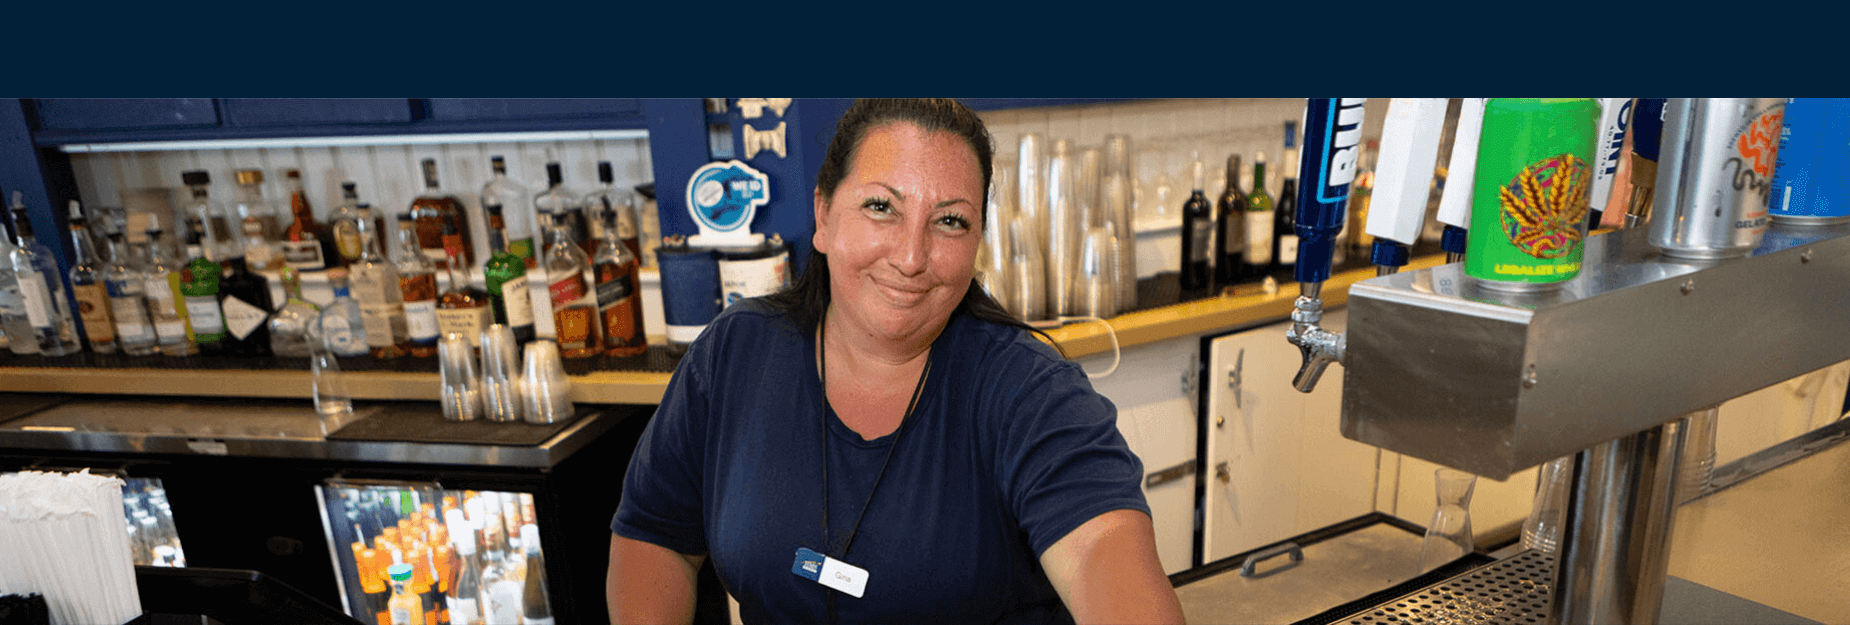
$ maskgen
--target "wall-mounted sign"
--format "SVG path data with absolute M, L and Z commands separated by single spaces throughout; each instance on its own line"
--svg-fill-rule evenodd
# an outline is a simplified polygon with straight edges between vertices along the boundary
M 700 232 L 688 239 L 690 245 L 705 247 L 731 247 L 756 245 L 763 240 L 763 235 L 749 231 L 756 208 L 769 202 L 769 180 L 766 175 L 737 160 L 709 163 L 695 170 L 687 186 L 687 207 Z

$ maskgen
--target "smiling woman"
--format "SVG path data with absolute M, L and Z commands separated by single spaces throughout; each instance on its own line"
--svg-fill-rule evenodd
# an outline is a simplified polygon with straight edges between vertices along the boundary
M 789 291 L 729 307 L 688 350 L 628 469 L 613 532 L 608 590 L 613 622 L 689 621 L 694 573 L 709 555 L 747 622 L 1180 622 L 1180 608 L 1156 557 L 1153 532 L 1140 486 L 1141 466 L 1117 430 L 1115 406 L 1093 390 L 1080 368 L 1034 338 L 972 281 L 992 155 L 989 133 L 969 108 L 949 100 L 863 100 L 845 113 L 817 178 L 815 248 L 807 272 Z

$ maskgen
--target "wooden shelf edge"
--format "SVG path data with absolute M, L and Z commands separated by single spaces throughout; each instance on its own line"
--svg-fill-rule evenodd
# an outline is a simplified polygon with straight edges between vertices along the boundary
M 1120 349 L 1177 338 L 1239 328 L 1256 324 L 1288 319 L 1299 291 L 1297 283 L 1282 284 L 1275 294 L 1260 293 L 1194 300 L 1159 308 L 1128 313 L 1106 320 L 1116 333 Z M 1069 358 L 1078 358 L 1112 351 L 1106 329 L 1097 323 L 1077 323 L 1048 331 Z M 1349 286 L 1375 276 L 1375 268 L 1368 267 L 1347 271 L 1333 276 L 1323 285 L 1322 296 L 1326 310 L 1346 304 Z M 1415 258 L 1403 271 L 1424 269 L 1444 264 L 1443 254 Z

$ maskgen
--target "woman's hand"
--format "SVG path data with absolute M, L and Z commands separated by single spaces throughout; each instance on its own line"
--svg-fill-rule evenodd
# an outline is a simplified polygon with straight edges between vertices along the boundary
M 1158 560 L 1152 522 L 1149 516 L 1138 510 L 1121 509 L 1099 515 L 1084 523 L 1050 546 L 1041 556 L 1041 563 L 1056 590 L 1078 623 L 1183 623 L 1184 619 L 1178 599 Z

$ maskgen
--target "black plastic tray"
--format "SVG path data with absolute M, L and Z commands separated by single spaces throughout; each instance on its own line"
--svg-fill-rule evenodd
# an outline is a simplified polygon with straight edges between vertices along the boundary
M 269 623 L 288 623 L 298 625 L 365 625 L 359 621 L 287 584 L 260 572 L 248 570 L 197 568 L 173 568 L 136 566 L 136 577 L 144 615 L 130 621 L 128 625 L 157 625 L 182 622 L 199 623 L 201 617 L 229 625 Z

